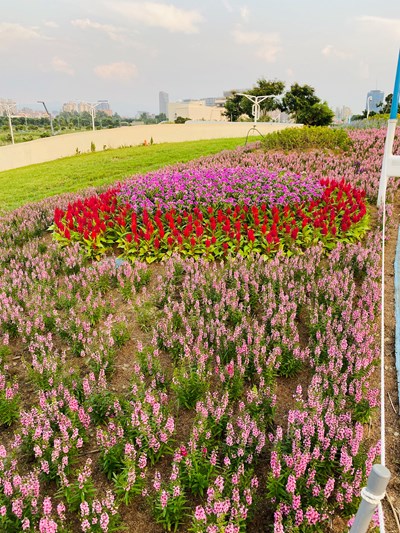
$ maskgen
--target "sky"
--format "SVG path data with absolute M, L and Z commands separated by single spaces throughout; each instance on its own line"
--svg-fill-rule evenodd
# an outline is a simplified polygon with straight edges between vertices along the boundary
M 271 0 L 155 0 L 0 0 L 0 98 L 12 98 L 19 106 L 40 107 L 36 102 L 44 100 L 50 110 L 58 110 L 64 102 L 109 100 L 112 110 L 124 116 L 134 116 L 141 111 L 159 113 L 159 91 L 168 92 L 170 102 L 222 96 L 223 92 L 232 89 L 245 90 L 253 87 L 260 78 L 283 81 L 288 91 L 293 83 L 312 85 L 318 97 L 332 108 L 348 106 L 355 115 L 365 109 L 367 92 L 375 88 L 386 94 L 393 92 L 400 41 L 400 0 Z

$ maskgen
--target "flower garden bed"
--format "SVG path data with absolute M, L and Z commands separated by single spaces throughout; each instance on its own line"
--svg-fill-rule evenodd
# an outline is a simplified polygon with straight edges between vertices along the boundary
M 376 338 L 379 301 L 379 228 L 367 203 L 379 178 L 379 156 L 384 148 L 382 132 L 353 132 L 354 149 L 345 155 L 318 152 L 300 155 L 239 150 L 130 180 L 108 191 L 56 199 L 18 210 L 0 221 L 1 250 L 0 375 L 0 529 L 7 531 L 120 531 L 123 526 L 144 533 L 167 531 L 222 533 L 269 531 L 343 531 L 358 506 L 360 490 L 374 461 L 379 458 L 379 442 L 366 436 L 366 426 L 379 402 L 373 374 L 379 352 Z M 45 233 L 51 223 L 57 242 L 50 242 Z M 115 252 L 127 261 L 115 261 Z

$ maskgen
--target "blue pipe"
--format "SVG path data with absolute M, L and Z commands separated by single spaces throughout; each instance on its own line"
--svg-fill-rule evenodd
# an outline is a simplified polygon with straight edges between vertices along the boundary
M 392 102 L 390 114 L 390 119 L 397 119 L 400 88 L 400 51 L 399 49 L 399 54 L 395 82 L 394 86 Z

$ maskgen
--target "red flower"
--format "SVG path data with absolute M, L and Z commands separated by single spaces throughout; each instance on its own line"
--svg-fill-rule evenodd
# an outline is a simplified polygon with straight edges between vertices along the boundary
M 183 446 L 181 446 L 180 451 L 180 455 L 181 453 L 182 457 L 186 457 L 188 454 L 188 453 L 187 449 Z
M 131 243 L 132 241 L 133 235 L 130 233 L 129 232 L 126 236 L 126 238 L 127 242 Z
M 158 238 L 156 237 L 154 240 L 154 247 L 157 249 L 159 249 L 160 245 L 160 242 Z
M 213 235 L 211 239 L 211 243 L 214 244 L 216 243 L 216 237 Z
M 294 227 L 291 233 L 291 235 L 292 239 L 296 240 L 298 235 L 298 232 L 299 230 L 297 226 L 295 227 Z
M 192 247 L 194 247 L 196 243 L 196 240 L 193 236 L 190 240 L 190 243 Z
M 65 236 L 69 241 L 71 237 L 70 232 L 68 228 L 65 228 L 64 236 Z
M 247 233 L 249 241 L 254 242 L 255 240 L 254 230 L 249 228 Z
M 203 227 L 199 226 L 196 229 L 196 234 L 199 238 L 200 237 L 202 236 L 204 229 L 203 231 Z
M 209 248 L 211 246 L 211 242 L 208 238 L 205 242 L 206 249 L 207 248 Z
M 229 248 L 229 244 L 226 242 L 225 241 L 222 245 L 225 251 L 226 250 Z
M 172 245 L 174 241 L 173 237 L 169 236 L 167 240 L 168 245 L 171 246 L 172 246 Z

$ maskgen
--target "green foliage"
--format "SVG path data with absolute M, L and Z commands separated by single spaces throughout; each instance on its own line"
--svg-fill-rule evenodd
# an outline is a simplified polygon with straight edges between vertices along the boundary
M 333 120 L 334 114 L 329 108 L 326 102 L 321 102 L 319 98 L 315 95 L 315 89 L 308 85 L 301 85 L 294 83 L 289 91 L 284 95 L 280 109 L 290 114 L 296 123 L 301 123 L 307 125 L 321 126 L 330 124 Z
M 302 151 L 310 149 L 316 149 L 339 150 L 347 151 L 352 147 L 352 142 L 346 131 L 342 129 L 333 129 L 326 127 L 314 126 L 299 128 L 289 128 L 266 135 L 263 144 L 264 148 L 268 150 L 282 150 L 286 151 L 295 150 Z
M 115 324 L 114 324 L 112 328 L 111 333 L 113 339 L 116 347 L 119 348 L 123 346 L 130 338 L 130 334 L 126 323 L 124 322 L 119 322 Z
M 90 473 L 85 471 L 91 463 L 90 459 L 86 466 L 76 472 L 76 479 L 69 483 L 61 486 L 57 492 L 57 497 L 63 497 L 67 503 L 70 511 L 75 512 L 79 511 L 80 505 L 85 501 L 92 501 L 96 492 Z
M 197 402 L 201 399 L 210 386 L 206 375 L 195 368 L 191 368 L 188 370 L 182 367 L 175 369 L 172 387 L 177 396 L 178 404 L 188 409 L 191 409 L 195 407 Z
M 218 466 L 215 460 L 210 460 L 209 454 L 207 448 L 203 447 L 202 449 L 196 448 L 187 452 L 185 448 L 181 448 L 180 453 L 188 453 L 186 455 L 180 464 L 180 478 L 184 486 L 195 495 L 199 496 L 203 496 L 205 492 L 211 483 L 211 480 L 215 478 L 218 472 Z
M 161 524 L 167 532 L 176 532 L 179 526 L 183 521 L 187 508 L 187 499 L 178 481 L 172 482 L 171 480 L 157 495 L 153 500 L 153 514 L 157 523 Z
M 112 479 L 116 475 L 123 471 L 125 463 L 124 462 L 125 455 L 124 450 L 124 442 L 120 441 L 118 443 L 111 447 L 102 451 L 99 460 L 101 469 L 104 472 L 108 479 Z
M 186 121 L 191 120 L 189 118 L 185 117 L 178 116 L 175 120 L 175 124 L 184 124 Z
M 14 393 L 13 387 L 8 384 L 4 390 L 0 390 L 0 427 L 3 426 L 9 427 L 16 421 L 19 419 L 20 406 L 19 403 L 19 396 L 15 391 Z
M 151 301 L 146 301 L 134 307 L 135 313 L 135 317 L 139 325 L 140 329 L 144 332 L 149 332 L 153 327 L 158 314 L 158 311 Z

